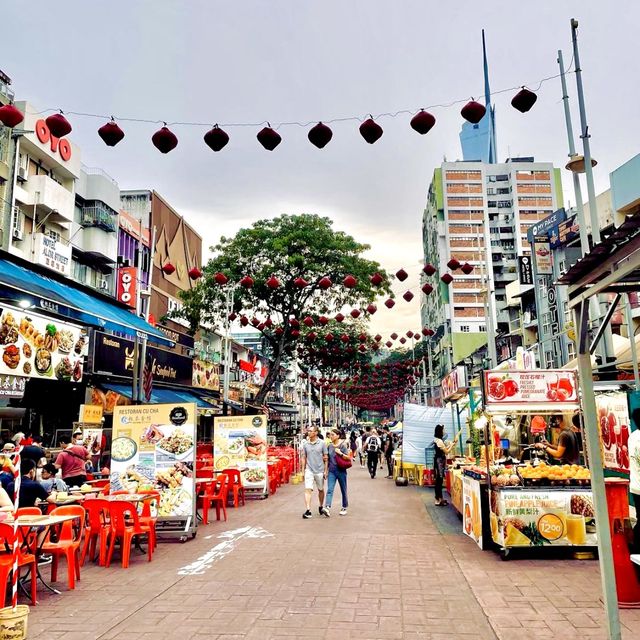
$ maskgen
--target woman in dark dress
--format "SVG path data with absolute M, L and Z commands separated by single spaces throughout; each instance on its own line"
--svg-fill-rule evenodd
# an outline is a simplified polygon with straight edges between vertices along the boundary
M 435 506 L 445 506 L 449 502 L 443 499 L 443 487 L 447 456 L 455 446 L 459 435 L 455 436 L 453 441 L 447 444 L 444 441 L 444 425 L 439 424 L 435 426 L 434 437 L 434 442 L 433 444 L 435 453 L 434 460 L 435 488 Z

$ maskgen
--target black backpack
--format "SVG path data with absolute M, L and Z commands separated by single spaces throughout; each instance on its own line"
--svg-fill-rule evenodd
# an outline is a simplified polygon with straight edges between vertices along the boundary
M 377 453 L 380 449 L 380 439 L 376 436 L 370 436 L 367 441 L 367 452 Z

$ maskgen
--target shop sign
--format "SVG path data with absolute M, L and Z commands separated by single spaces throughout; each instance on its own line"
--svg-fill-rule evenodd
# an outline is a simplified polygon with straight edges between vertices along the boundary
M 505 548 L 549 545 L 554 546 L 596 546 L 595 515 L 592 491 L 549 490 L 519 491 L 500 490 L 492 492 L 490 517 L 492 538 L 495 543 Z
M 579 225 L 577 220 L 577 216 L 574 215 L 561 223 L 550 232 L 549 236 L 551 248 L 555 249 L 565 245 L 579 236 Z
M 108 415 L 112 415 L 115 406 L 127 406 L 132 404 L 131 399 L 112 390 L 109 390 L 105 392 L 95 387 L 90 387 L 92 405 L 98 405 L 103 409 L 103 414 Z
M 24 394 L 27 378 L 13 375 L 0 375 L 0 397 L 9 398 L 21 398 Z
M 604 468 L 622 472 L 629 473 L 630 459 L 628 448 L 628 443 L 630 432 L 630 420 L 626 394 L 621 392 L 597 394 L 595 398 L 596 402 L 598 419 L 600 430 L 600 438 L 603 457 Z
M 17 308 L 3 305 L 0 309 L 0 352 L 2 356 L 0 363 L 0 375 L 17 375 L 45 379 L 80 382 L 83 375 L 83 356 L 86 351 L 87 338 L 82 328 Z
M 69 277 L 71 276 L 72 249 L 71 244 L 65 244 L 56 240 L 56 239 L 42 233 L 37 233 L 35 236 L 34 250 L 36 263 Z
M 80 404 L 79 418 L 79 422 L 89 424 L 100 424 L 103 416 L 103 406 L 96 404 Z
M 35 131 L 37 139 L 44 145 L 49 144 L 52 153 L 58 153 L 61 159 L 65 162 L 70 160 L 72 153 L 71 145 L 67 139 L 63 138 L 58 138 L 52 135 L 44 119 L 38 119 L 35 124 Z
M 467 381 L 466 368 L 463 366 L 458 366 L 445 377 L 441 382 L 442 392 L 442 396 L 445 401 L 455 395 L 460 391 L 466 391 L 467 385 Z
M 128 378 L 133 378 L 134 356 L 134 345 L 133 341 L 96 331 L 94 335 L 92 358 L 92 367 L 93 373 Z M 147 345 L 147 352 L 152 360 L 154 382 L 162 382 L 186 386 L 191 386 L 192 380 L 192 359 L 174 352 Z
M 267 418 L 264 414 L 250 416 L 223 416 L 214 418 L 214 466 L 216 471 L 220 471 L 230 466 L 235 466 L 248 469 L 242 473 L 243 486 L 248 489 L 260 489 L 267 492 Z
M 536 265 L 536 270 L 538 275 L 552 275 L 553 271 L 552 264 L 550 245 L 548 238 L 545 236 L 536 236 L 533 243 Z
M 161 493 L 157 509 L 159 524 L 170 519 L 195 519 L 195 497 L 194 490 L 196 405 L 192 403 L 181 404 L 162 404 L 115 407 L 113 418 L 113 437 L 111 449 L 111 472 L 110 479 L 112 490 L 128 490 L 134 492 L 151 487 Z
M 220 391 L 220 365 L 198 359 L 193 359 L 193 367 L 192 386 L 195 387 L 216 391 Z
M 142 241 L 146 246 L 150 246 L 150 234 L 149 229 L 143 226 L 139 220 L 124 211 L 120 211 L 118 218 L 119 226 L 124 232 L 136 239 Z
M 175 343 L 190 349 L 194 348 L 194 337 L 174 330 L 154 321 L 153 326 Z
M 483 392 L 485 408 L 495 412 L 508 412 L 521 410 L 526 407 L 530 410 L 543 411 L 548 410 L 561 412 L 574 410 L 579 407 L 577 376 L 575 371 L 558 370 L 512 371 L 504 372 L 500 371 L 484 370 L 483 375 Z
M 527 238 L 530 243 L 534 241 L 535 236 L 547 235 L 550 230 L 566 219 L 566 212 L 564 208 L 560 208 L 548 216 L 532 225 L 527 229 Z
M 482 541 L 483 535 L 481 497 L 481 486 L 479 481 L 467 476 L 463 476 L 463 497 L 462 501 L 463 529 L 464 533 L 475 541 L 481 549 L 483 548 Z
M 518 262 L 520 282 L 521 285 L 533 285 L 534 283 L 531 257 L 527 255 L 523 256 L 518 256 Z
M 122 267 L 118 269 L 117 282 L 117 299 L 132 308 L 136 308 L 137 304 L 137 267 Z

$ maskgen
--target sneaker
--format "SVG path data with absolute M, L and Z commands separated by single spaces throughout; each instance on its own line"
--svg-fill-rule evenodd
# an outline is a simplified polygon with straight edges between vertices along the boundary
M 310 510 L 306 510 L 303 514 L 302 518 L 306 519 L 313 518 L 312 513 Z
M 338 514 L 342 516 L 347 515 L 347 508 L 342 508 Z
M 323 507 L 321 504 L 318 508 L 318 511 L 320 515 L 323 515 Z
M 330 512 L 330 508 L 326 507 L 321 507 L 320 511 L 321 515 L 323 515 L 327 517 L 329 517 L 331 516 Z
M 43 565 L 50 564 L 52 561 L 52 555 L 48 555 L 42 554 L 38 557 L 38 563 L 39 565 Z

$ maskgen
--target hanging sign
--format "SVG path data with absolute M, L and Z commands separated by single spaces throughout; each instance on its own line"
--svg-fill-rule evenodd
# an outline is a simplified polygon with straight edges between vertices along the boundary
M 80 404 L 79 421 L 80 423 L 93 424 L 100 424 L 103 416 L 103 406 L 96 404 Z
M 117 299 L 132 308 L 136 308 L 137 296 L 137 267 L 122 267 L 118 269 L 117 282 Z
M 445 401 L 453 398 L 456 396 L 465 395 L 467 388 L 467 381 L 466 368 L 463 366 L 458 366 L 445 377 L 441 382 L 442 390 L 442 396 Z
M 550 245 L 548 238 L 545 236 L 536 236 L 533 244 L 536 263 L 536 268 L 538 275 L 553 275 Z
M 524 256 L 518 256 L 518 261 L 520 284 L 523 285 L 534 285 L 533 278 L 532 260 L 530 256 L 526 255 Z
M 629 473 L 630 459 L 628 448 L 628 443 L 630 432 L 630 421 L 626 393 L 617 392 L 613 393 L 599 394 L 595 395 L 600 432 L 600 436 L 604 467 L 607 469 Z

